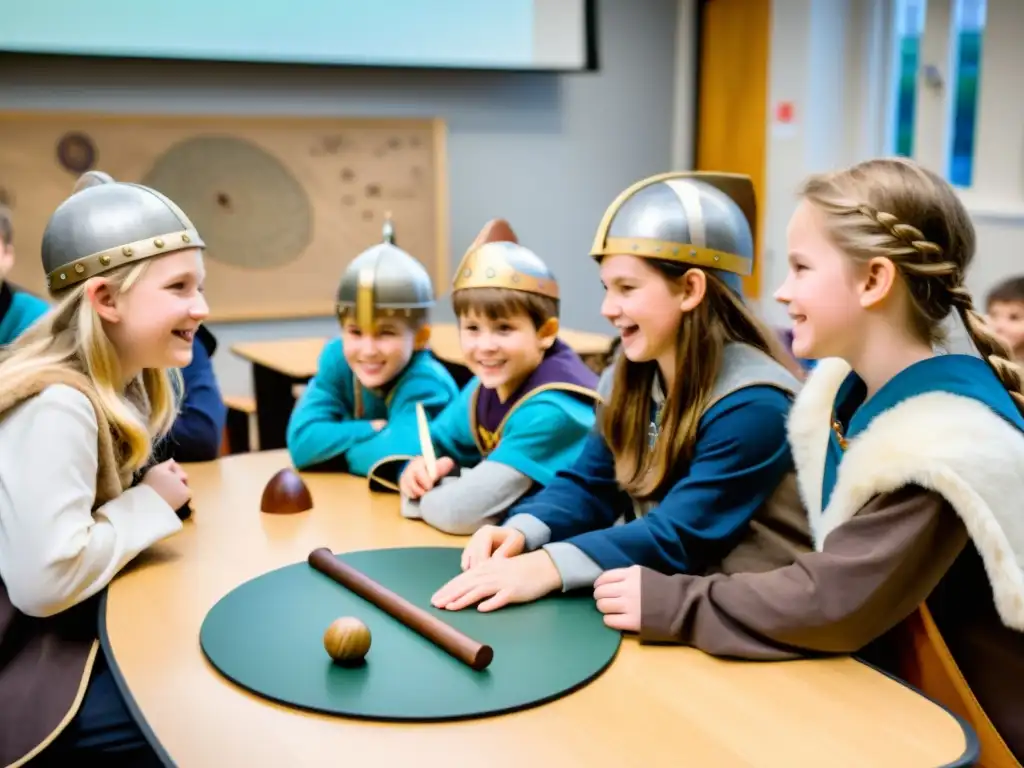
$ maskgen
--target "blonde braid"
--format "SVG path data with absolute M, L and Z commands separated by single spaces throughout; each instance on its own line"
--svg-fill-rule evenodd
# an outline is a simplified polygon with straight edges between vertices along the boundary
M 907 279 L 906 282 L 920 310 L 935 322 L 941 321 L 952 309 L 956 309 L 974 345 L 983 359 L 987 362 L 1022 412 L 1024 412 L 1024 369 L 1014 361 L 1007 345 L 992 331 L 984 317 L 975 310 L 972 296 L 964 283 L 962 271 L 956 262 L 944 258 L 943 248 L 926 239 L 920 229 L 901 222 L 891 214 L 862 205 L 857 209 L 884 228 L 896 239 L 910 247 L 922 257 L 922 262 L 900 261 L 894 262 L 907 278 L 913 276 L 919 279 Z
M 1024 414 L 1024 369 L 1013 360 L 1009 348 L 991 329 L 984 317 L 975 310 L 972 297 L 966 287 L 962 283 L 953 288 L 953 302 L 975 346 L 1015 401 L 1019 410 Z

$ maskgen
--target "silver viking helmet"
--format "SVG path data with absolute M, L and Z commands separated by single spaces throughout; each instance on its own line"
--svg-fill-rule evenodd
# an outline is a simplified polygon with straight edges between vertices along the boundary
M 432 282 L 428 273 L 420 261 L 394 244 L 394 226 L 389 218 L 384 225 L 382 242 L 367 249 L 350 262 L 343 275 L 337 292 L 336 309 L 339 320 L 350 314 L 354 315 L 356 323 L 366 332 L 371 332 L 376 318 L 382 316 L 408 318 L 421 315 L 435 304 Z
M 173 201 L 155 190 L 135 183 L 117 182 L 106 173 L 91 171 L 80 177 L 71 196 L 58 207 L 49 219 L 42 238 L 42 264 L 51 293 L 60 292 L 89 278 L 152 257 L 192 248 L 206 248 L 189 217 Z
M 691 264 L 712 273 L 738 294 L 742 296 L 742 276 L 752 274 L 755 260 L 756 199 L 752 180 L 746 175 L 708 172 L 671 172 L 651 176 L 630 186 L 609 206 L 599 226 L 590 254 L 598 260 L 607 255 L 624 254 Z

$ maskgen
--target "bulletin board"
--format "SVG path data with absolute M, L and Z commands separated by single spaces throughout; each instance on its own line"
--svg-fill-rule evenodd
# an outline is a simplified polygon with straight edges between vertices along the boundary
M 52 212 L 70 193 L 79 175 L 90 168 L 107 172 L 117 180 L 139 182 L 163 192 L 185 210 L 206 243 L 206 293 L 213 321 L 261 320 L 331 315 L 342 271 L 355 256 L 380 241 L 385 218 L 391 216 L 397 245 L 421 260 L 434 279 L 437 296 L 445 293 L 449 274 L 448 203 L 445 125 L 440 119 L 390 119 L 319 117 L 178 116 L 57 112 L 0 112 L 0 201 L 13 209 L 17 263 L 8 280 L 45 296 L 39 252 L 43 231 Z

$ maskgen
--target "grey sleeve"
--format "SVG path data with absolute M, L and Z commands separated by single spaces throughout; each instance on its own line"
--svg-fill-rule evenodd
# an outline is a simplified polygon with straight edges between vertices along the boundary
M 601 567 L 574 545 L 564 542 L 549 543 L 551 538 L 550 528 L 538 518 L 528 513 L 520 513 L 509 518 L 502 526 L 516 529 L 525 535 L 525 551 L 532 551 L 542 547 L 552 559 L 562 579 L 562 587 L 563 591 L 592 586 L 594 582 L 603 571 Z
M 525 551 L 532 551 L 549 542 L 551 538 L 550 528 L 538 518 L 528 513 L 519 513 L 512 516 L 504 523 L 502 527 L 514 528 L 522 533 L 525 538 Z
M 492 523 L 513 504 L 531 489 L 534 480 L 507 465 L 491 461 L 485 461 L 471 469 L 462 469 L 459 477 L 447 477 L 417 501 L 402 498 L 402 515 L 408 518 L 419 518 L 441 531 L 452 534 L 469 535 L 485 524 Z
M 573 545 L 565 542 L 555 542 L 544 545 L 544 549 L 551 558 L 560 574 L 562 579 L 562 592 L 584 587 L 592 587 L 597 578 L 601 575 L 603 569 L 580 549 Z

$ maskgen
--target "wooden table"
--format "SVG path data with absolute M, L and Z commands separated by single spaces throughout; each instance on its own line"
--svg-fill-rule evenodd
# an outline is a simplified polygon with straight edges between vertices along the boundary
M 241 343 L 230 347 L 233 353 L 251 362 L 253 367 L 253 386 L 257 412 L 256 416 L 261 449 L 270 450 L 284 447 L 288 419 L 295 403 L 293 387 L 306 382 L 316 373 L 319 355 L 329 338 L 317 337 Z M 460 346 L 457 325 L 440 324 L 432 327 L 431 350 L 448 368 L 461 387 L 470 378 Z M 608 335 L 569 330 L 562 330 L 559 335 L 561 339 L 583 357 L 588 358 L 605 355 L 612 340 Z
M 275 517 L 258 512 L 262 487 L 288 460 L 284 451 L 245 454 L 188 467 L 195 514 L 183 532 L 151 549 L 109 586 L 100 627 L 114 669 L 152 734 L 176 765 L 317 766 L 332 765 L 459 768 L 679 766 L 894 767 L 961 765 L 968 740 L 958 720 L 909 688 L 849 658 L 778 663 L 725 662 L 685 647 L 643 646 L 628 637 L 610 667 L 590 684 L 553 702 L 512 714 L 449 723 L 400 724 L 354 720 L 299 711 L 249 694 L 220 676 L 204 658 L 197 638 L 207 610 L 236 586 L 271 569 L 304 560 L 311 550 L 324 545 L 338 552 L 390 546 L 459 546 L 465 541 L 399 517 L 395 496 L 369 494 L 364 480 L 342 475 L 305 475 L 317 508 L 297 516 Z

